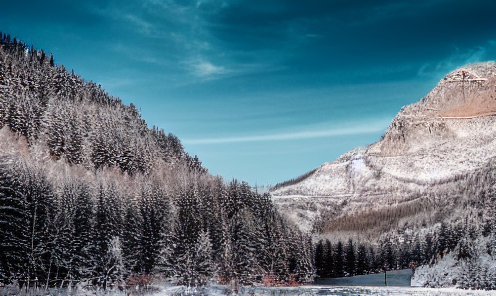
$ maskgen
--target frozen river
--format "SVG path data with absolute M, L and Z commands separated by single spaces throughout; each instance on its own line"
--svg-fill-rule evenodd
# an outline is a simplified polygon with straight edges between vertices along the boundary
M 380 295 L 398 296 L 402 295 L 407 296 L 418 296 L 422 295 L 435 296 L 445 296 L 492 295 L 496 296 L 496 291 L 473 291 L 461 290 L 453 288 L 444 288 L 436 289 L 432 288 L 410 287 L 361 287 L 357 286 L 351 287 L 307 286 L 283 288 L 276 287 L 272 288 L 263 288 L 243 287 L 237 294 L 233 294 L 220 287 L 212 287 L 199 291 L 187 291 L 178 287 L 166 289 L 152 295 L 157 296 L 167 296 L 172 295 L 176 296 L 183 295 L 213 295 L 217 296 L 226 295 L 250 295 L 285 296 L 306 296 L 321 295 L 344 296 L 353 296 Z
M 433 288 L 413 287 L 410 286 L 411 270 L 404 270 L 392 271 L 387 273 L 388 286 L 384 286 L 384 273 L 343 278 L 317 279 L 315 283 L 310 285 L 295 287 L 242 287 L 235 294 L 230 287 L 218 285 L 211 285 L 207 287 L 195 288 L 189 288 L 182 286 L 177 286 L 157 285 L 154 292 L 140 293 L 138 291 L 106 292 L 87 292 L 79 291 L 74 294 L 64 290 L 58 290 L 44 295 L 49 295 L 66 296 L 70 295 L 87 296 L 125 296 L 132 295 L 136 296 L 140 295 L 155 296 L 212 295 L 216 296 L 227 295 L 240 295 L 295 296 L 299 295 L 306 296 L 321 295 L 344 296 L 364 296 L 368 295 L 411 296 L 427 295 L 432 296 L 441 296 L 496 295 L 496 291 L 470 291 L 451 288 L 445 288 L 437 289 Z M 38 293 L 31 293 L 28 295 L 41 295 Z
M 317 279 L 313 285 L 302 286 L 298 287 L 241 287 L 237 295 L 269 295 L 273 296 L 320 295 L 346 296 L 357 295 L 363 296 L 368 295 L 387 295 L 398 296 L 403 295 L 407 296 L 412 295 L 446 296 L 485 295 L 496 295 L 496 291 L 470 291 L 451 288 L 443 288 L 439 289 L 418 287 L 410 287 L 412 272 L 410 269 L 406 269 L 387 272 L 387 279 L 388 287 L 385 286 L 385 278 L 384 273 L 342 278 L 337 278 Z M 158 296 L 173 295 L 230 295 L 231 291 L 224 286 L 212 286 L 199 290 L 189 290 L 179 287 L 172 287 L 154 295 Z
M 329 278 L 317 279 L 315 282 L 316 285 L 333 286 L 385 286 L 385 273 L 380 273 L 378 274 L 363 275 L 351 277 L 335 278 Z M 393 286 L 410 287 L 412 272 L 411 268 L 402 270 L 389 271 L 386 273 L 387 277 L 387 286 Z
M 64 289 L 51 290 L 47 293 L 37 293 L 38 291 L 28 291 L 28 293 L 6 293 L 0 289 L 0 295 L 21 295 L 25 296 L 42 295 L 65 296 L 75 295 L 80 296 L 127 296 L 131 295 L 136 296 L 174 296 L 193 295 L 198 296 L 209 295 L 216 296 L 231 295 L 256 296 L 260 295 L 275 296 L 316 296 L 320 295 L 345 296 L 385 295 L 392 296 L 418 296 L 422 295 L 435 296 L 464 296 L 491 295 L 496 296 L 496 291 L 479 291 L 461 290 L 453 288 L 440 288 L 440 289 L 416 287 L 394 287 L 390 286 L 386 287 L 362 286 L 335 286 L 313 285 L 294 287 L 241 287 L 236 294 L 227 286 L 212 285 L 212 286 L 200 288 L 189 288 L 182 286 L 156 286 L 156 291 L 146 293 L 135 291 L 68 291 Z

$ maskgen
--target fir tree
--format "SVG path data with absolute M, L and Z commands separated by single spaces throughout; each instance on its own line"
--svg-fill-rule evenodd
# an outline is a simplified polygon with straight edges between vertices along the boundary
M 323 240 L 318 240 L 320 241 L 316 244 L 315 255 L 315 266 L 317 274 L 317 276 L 321 277 L 325 277 L 325 274 L 324 269 L 326 265 L 325 259 L 324 246 Z
M 334 271 L 333 276 L 336 277 L 343 277 L 345 273 L 344 274 L 345 269 L 343 257 L 343 245 L 341 241 L 340 240 L 337 244 L 334 254 Z
M 324 268 L 323 273 L 324 271 L 324 277 L 330 277 L 333 275 L 334 269 L 334 263 L 333 250 L 331 242 L 327 239 L 326 239 L 324 247 L 324 255 L 325 253 L 324 260 Z
M 352 276 L 356 274 L 355 268 L 356 266 L 356 261 L 355 263 L 356 258 L 355 253 L 355 248 L 351 238 L 350 238 L 346 246 L 345 257 L 346 255 L 346 271 L 349 276 Z
M 362 243 L 360 243 L 357 250 L 357 255 L 356 274 L 358 275 L 362 275 L 366 273 L 369 269 L 369 264 L 367 255 L 367 251 L 365 245 Z

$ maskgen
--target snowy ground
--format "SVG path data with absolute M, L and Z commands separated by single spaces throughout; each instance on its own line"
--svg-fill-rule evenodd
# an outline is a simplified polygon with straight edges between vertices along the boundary
M 280 288 L 261 288 L 243 287 L 238 294 L 229 294 L 230 290 L 222 287 L 213 287 L 200 291 L 186 291 L 184 288 L 178 287 L 166 289 L 153 295 L 154 296 L 185 295 L 274 295 L 272 296 L 280 295 L 291 296 L 302 295 L 331 295 L 335 296 L 344 295 L 348 296 L 355 295 L 403 295 L 407 296 L 412 295 L 446 296 L 485 295 L 496 295 L 496 291 L 481 291 L 461 290 L 453 288 L 443 288 L 437 289 L 429 288 L 407 287 L 341 287 L 319 286 L 304 286 L 302 287 Z
M 65 295 L 92 296 L 126 296 L 130 295 L 163 296 L 200 295 L 211 295 L 215 296 L 228 295 L 248 295 L 295 296 L 300 295 L 304 296 L 317 295 L 350 296 L 381 295 L 400 296 L 398 295 L 413 296 L 421 295 L 436 296 L 447 296 L 492 295 L 496 296 L 496 291 L 467 290 L 463 290 L 452 288 L 441 288 L 437 289 L 433 288 L 407 287 L 373 287 L 357 286 L 353 287 L 347 286 L 334 286 L 312 285 L 313 286 L 290 287 L 241 287 L 237 293 L 233 293 L 232 289 L 226 286 L 213 286 L 193 289 L 182 286 L 163 287 L 159 287 L 156 292 L 146 293 L 140 293 L 125 291 L 108 292 L 72 291 L 71 293 L 66 290 L 48 291 L 29 291 L 26 293 L 23 291 L 6 291 L 0 287 L 0 295 L 30 295 L 28 296 L 40 295 L 67 296 Z

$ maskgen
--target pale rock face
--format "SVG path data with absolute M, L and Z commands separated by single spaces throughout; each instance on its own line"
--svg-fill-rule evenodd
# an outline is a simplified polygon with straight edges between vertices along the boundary
M 314 223 L 325 213 L 325 219 L 332 219 L 378 207 L 386 202 L 395 204 L 411 201 L 414 196 L 458 192 L 464 185 L 458 180 L 471 173 L 492 167 L 496 158 L 496 62 L 486 62 L 466 66 L 447 74 L 428 95 L 418 102 L 404 107 L 393 119 L 381 140 L 364 148 L 356 148 L 344 154 L 333 162 L 323 164 L 312 174 L 300 182 L 271 191 L 275 202 L 288 216 L 304 230 L 311 231 Z

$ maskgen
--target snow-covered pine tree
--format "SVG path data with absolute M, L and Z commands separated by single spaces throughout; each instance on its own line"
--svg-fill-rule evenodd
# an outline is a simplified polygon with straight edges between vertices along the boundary
M 315 265 L 317 276 L 322 277 L 324 277 L 325 258 L 324 243 L 324 242 L 321 238 L 316 245 L 315 250 Z
M 305 283 L 313 280 L 313 277 L 315 272 L 312 261 L 313 255 L 313 247 L 311 242 L 311 238 L 303 234 L 291 232 L 291 238 L 289 242 L 290 261 L 289 268 L 290 276 L 288 282 L 291 284 L 295 282 L 298 283 Z
M 334 254 L 334 269 L 333 276 L 336 277 L 341 277 L 345 275 L 344 254 L 343 245 L 341 241 L 338 241 L 333 256 Z
M 435 252 L 434 247 L 434 245 L 432 235 L 431 233 L 427 233 L 425 237 L 425 239 L 422 246 L 422 264 L 428 264 L 433 257 Z
M 235 275 L 240 281 L 242 283 L 249 283 L 255 280 L 256 276 L 260 274 L 260 268 L 256 259 L 256 251 L 255 238 L 252 231 L 254 225 L 251 225 L 253 218 L 249 210 L 245 208 L 239 211 L 231 218 L 230 225 L 230 231 L 232 235 L 232 240 L 233 260 Z
M 142 252 L 140 249 L 140 243 L 142 239 L 141 237 L 143 232 L 143 222 L 138 210 L 138 206 L 132 203 L 127 205 L 125 214 L 124 219 L 122 233 L 122 252 L 123 262 L 125 267 L 128 274 L 129 275 L 134 272 L 139 272 L 139 259 Z
M 46 289 L 51 285 L 57 285 L 64 286 L 67 282 L 67 285 L 71 285 L 73 280 L 76 280 L 75 253 L 74 245 L 75 241 L 74 237 L 75 231 L 74 219 L 76 207 L 77 186 L 73 182 L 68 182 L 62 185 L 62 193 L 58 196 L 56 203 L 57 207 L 49 232 L 49 238 L 48 247 L 50 253 L 47 276 L 45 283 Z
M 194 285 L 194 278 L 195 274 L 194 269 L 195 265 L 195 257 L 194 251 L 198 236 L 201 229 L 201 222 L 199 213 L 197 211 L 195 200 L 196 189 L 194 184 L 189 184 L 187 188 L 183 188 L 176 199 L 177 211 L 177 221 L 174 223 L 173 238 L 172 244 L 173 250 L 169 267 L 180 284 Z
M 212 249 L 209 232 L 202 230 L 199 234 L 195 248 L 195 262 L 197 274 L 196 275 L 196 284 L 201 286 L 207 284 L 208 280 L 213 276 L 213 272 L 216 268 L 212 259 L 213 254 Z
M 346 262 L 346 271 L 347 275 L 352 276 L 356 274 L 355 267 L 356 269 L 356 264 L 355 247 L 351 238 L 350 237 L 346 246 L 345 254 Z
M 109 273 L 113 267 L 108 249 L 111 249 L 112 231 L 113 226 L 111 223 L 110 211 L 108 201 L 108 193 L 105 189 L 104 185 L 100 182 L 98 192 L 98 200 L 96 206 L 94 233 L 93 251 L 92 257 L 93 273 L 94 283 L 102 287 L 107 287 L 110 280 Z
M 358 275 L 362 275 L 369 271 L 369 267 L 368 269 L 369 264 L 367 256 L 367 251 L 365 245 L 361 242 L 358 246 L 357 251 L 357 255 L 356 274 Z
M 414 245 L 411 258 L 412 258 L 412 262 L 416 263 L 417 265 L 421 263 L 422 261 L 422 252 L 420 239 L 418 235 L 416 235 L 414 241 Z
M 2 283 L 7 284 L 15 280 L 19 281 L 24 280 L 29 276 L 26 272 L 28 271 L 30 243 L 29 239 L 31 232 L 29 226 L 29 213 L 27 203 L 26 196 L 22 189 L 26 184 L 21 170 L 14 170 L 10 159 L 2 157 L 0 171 L 0 254 L 0 258 L 3 272 L 1 276 Z M 13 165 L 19 168 L 19 166 Z
M 74 278 L 79 281 L 89 278 L 93 272 L 92 258 L 95 252 L 93 245 L 95 243 L 93 227 L 95 217 L 94 212 L 94 208 L 95 206 L 90 196 L 91 190 L 86 184 L 74 181 L 77 189 L 77 193 L 75 201 L 75 213 L 73 217 L 74 232 L 73 239 L 73 255 Z
M 141 199 L 139 204 L 142 224 L 141 228 L 142 232 L 140 236 L 139 245 L 140 254 L 139 265 L 141 268 L 140 272 L 148 274 L 154 269 L 160 250 L 160 245 L 162 230 L 163 212 L 164 210 L 162 205 L 164 200 L 160 191 L 159 188 L 149 188 L 149 190 L 143 190 Z
M 232 237 L 229 226 L 228 221 L 227 214 L 224 207 L 220 214 L 223 222 L 221 226 L 221 231 L 219 255 L 218 267 L 216 273 L 217 278 L 221 284 L 227 284 L 231 282 L 235 276 L 235 268 L 233 262 L 233 254 Z
M 49 244 L 50 232 L 54 209 L 54 198 L 52 185 L 47 179 L 43 171 L 37 171 L 34 169 L 27 169 L 26 175 L 27 181 L 23 190 L 26 197 L 26 204 L 28 212 L 29 237 L 28 254 L 29 259 L 27 281 L 29 286 L 31 280 L 37 279 L 41 281 L 46 280 L 50 254 Z

